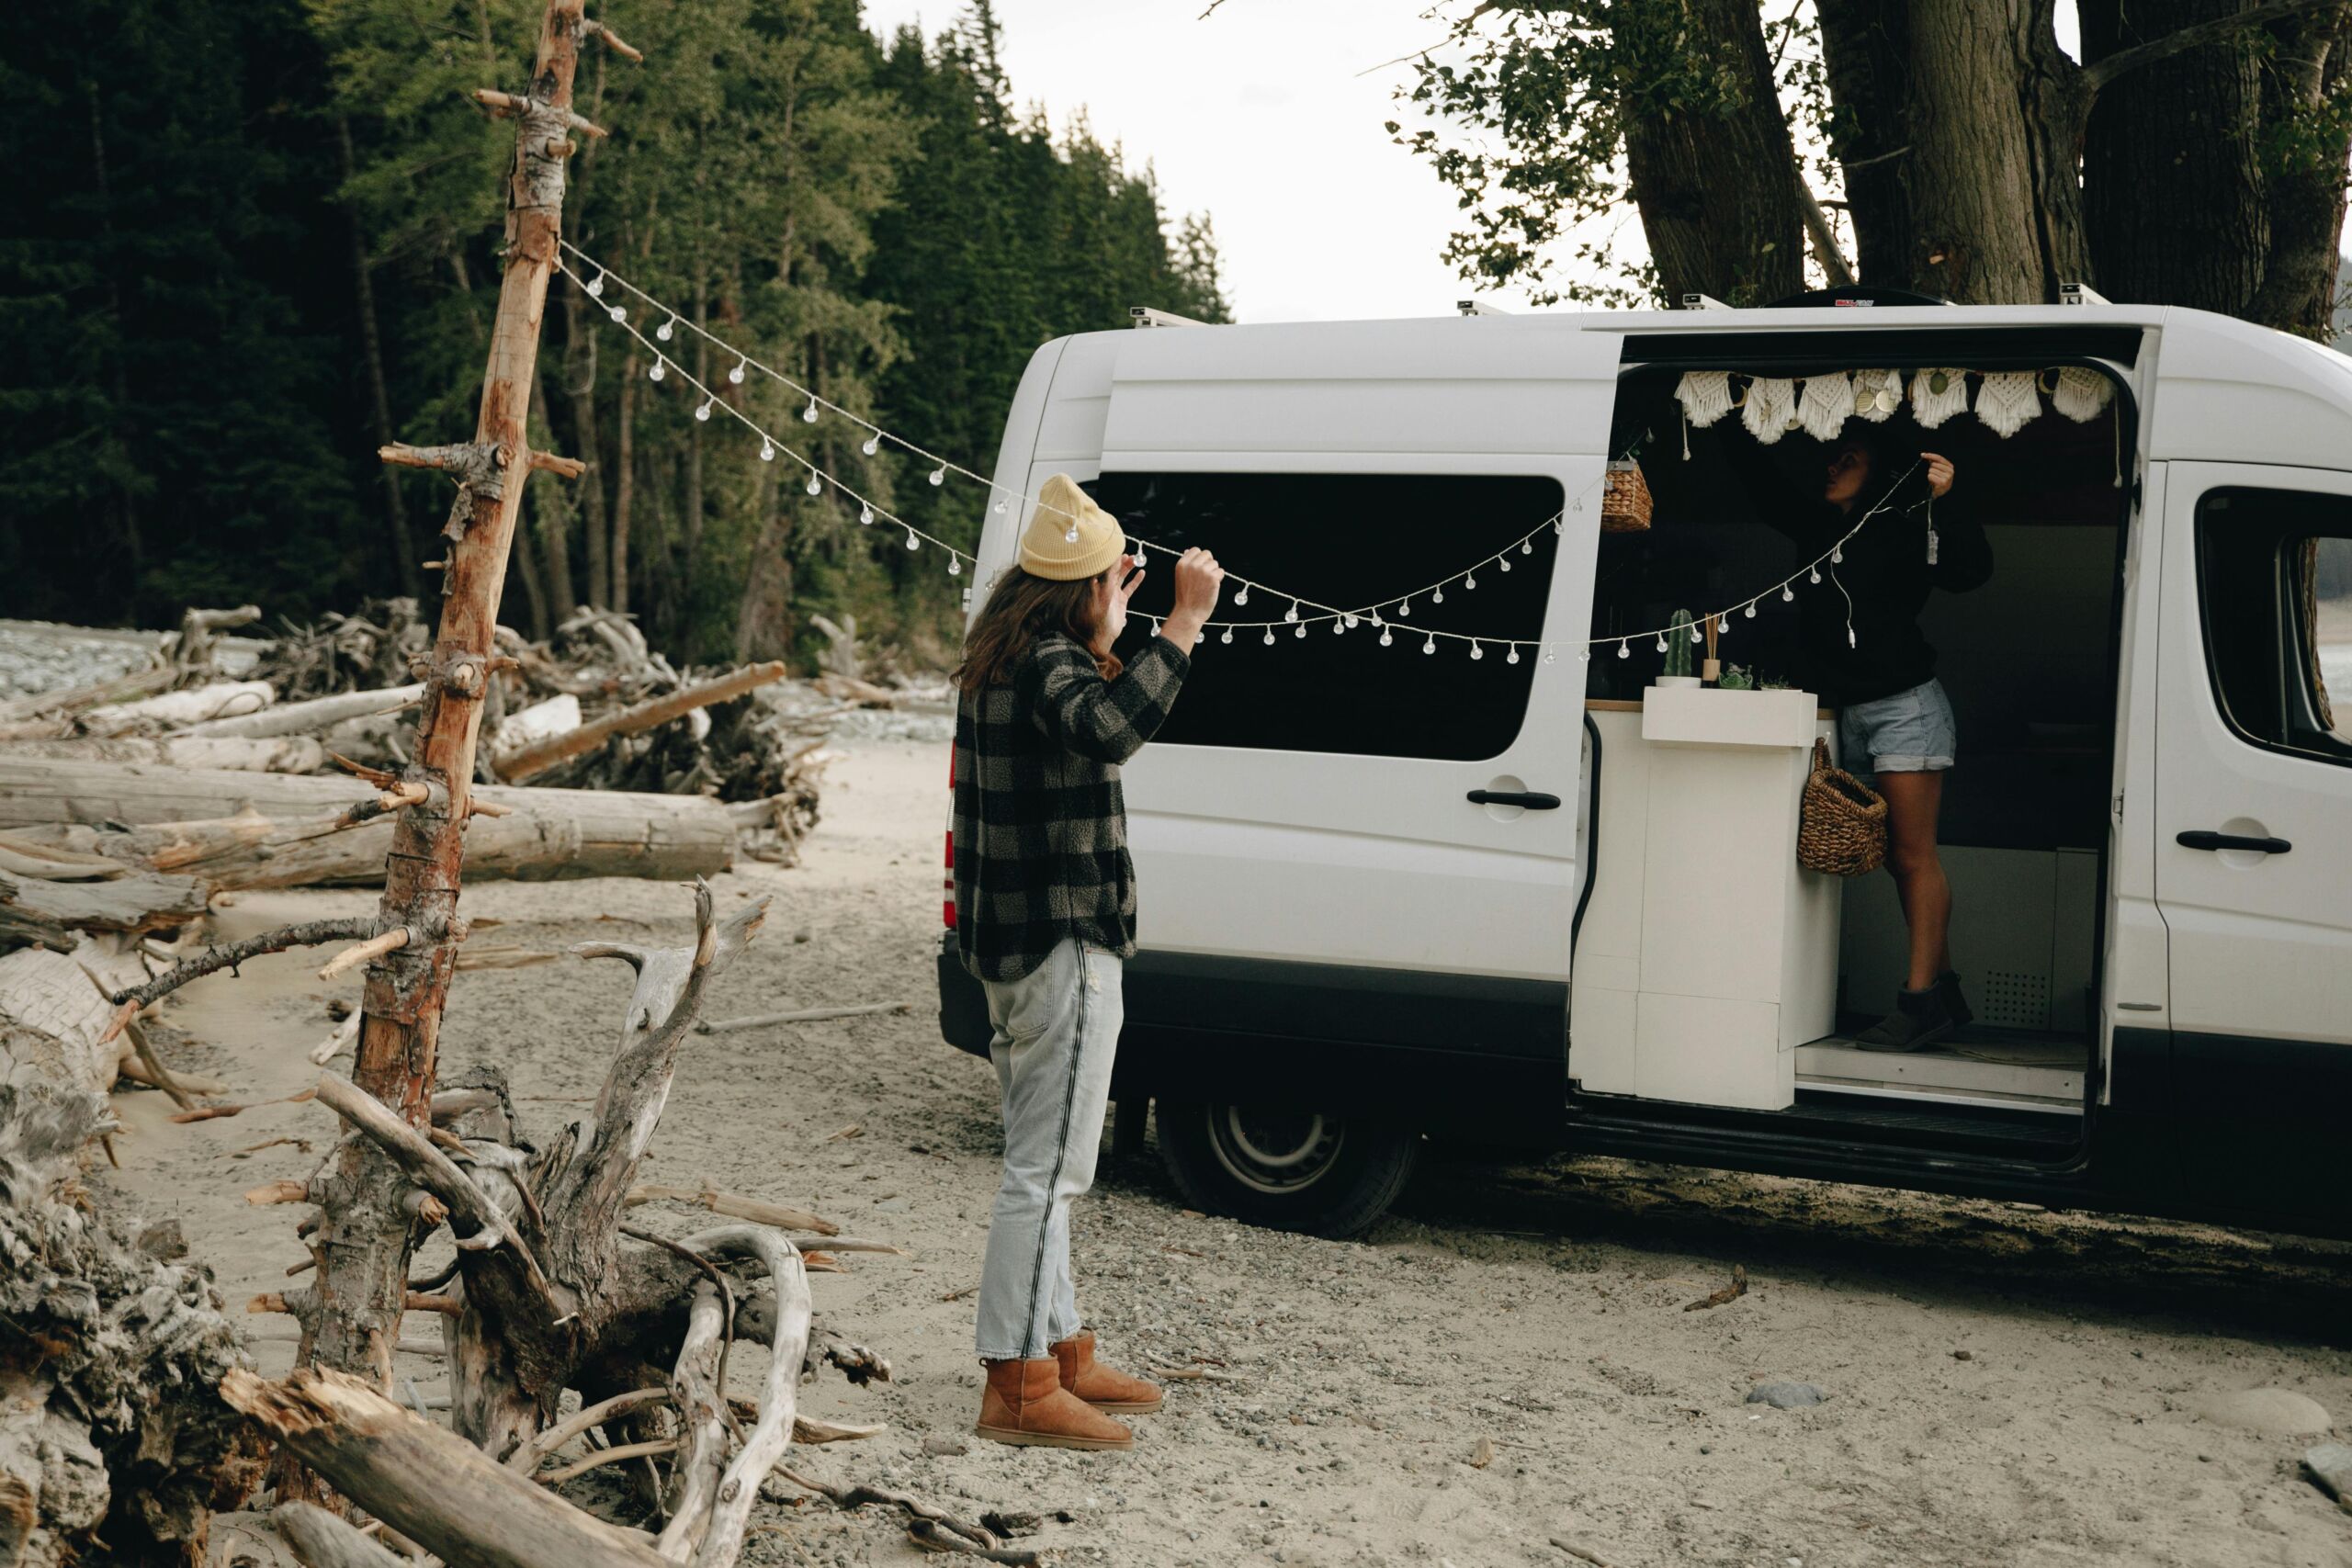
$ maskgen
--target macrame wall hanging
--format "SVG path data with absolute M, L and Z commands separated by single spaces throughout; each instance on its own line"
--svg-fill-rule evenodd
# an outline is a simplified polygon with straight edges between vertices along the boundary
M 2041 413 L 2036 371 L 1986 373 L 1982 379 L 1976 400 L 1976 412 L 1980 420 L 2006 440 Z
M 1965 372 L 1955 367 L 1922 368 L 1915 374 L 1910 387 L 1915 420 L 1922 429 L 1936 429 L 1955 414 L 1964 412 L 1968 406 Z
M 1691 457 L 1688 431 L 1694 424 L 1703 429 L 1716 423 L 1738 405 L 1731 388 L 1728 371 L 1687 371 L 1678 385 L 1675 395 L 1682 412 L 1682 456 L 1687 462 Z
M 2077 423 L 2087 423 L 2098 417 L 2113 398 L 2113 386 L 2107 377 L 2087 367 L 2069 366 L 2057 368 L 2055 384 L 2051 392 L 2051 405 L 2057 412 Z M 2114 438 L 2115 449 L 2112 486 L 2120 490 L 2123 480 L 2120 460 L 2120 419 L 2115 422 Z
M 1760 445 L 1774 445 L 1795 423 L 1795 385 L 1792 378 L 1758 378 L 1750 382 L 1742 413 L 1743 424 Z
M 1899 408 L 1902 399 L 1900 372 L 1891 369 L 1868 369 L 1856 372 L 1853 380 L 1853 412 L 1857 416 L 1872 423 L 1883 423 Z
M 1805 380 L 1797 408 L 1797 422 L 1804 430 L 1825 444 L 1835 440 L 1856 405 L 1853 386 L 1842 373 L 1813 376 Z

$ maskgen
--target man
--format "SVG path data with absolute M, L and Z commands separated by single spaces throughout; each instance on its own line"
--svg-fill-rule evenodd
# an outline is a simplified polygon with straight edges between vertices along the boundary
M 959 694 L 954 762 L 954 876 L 962 962 L 985 986 L 994 1032 L 991 1053 L 1003 1097 L 1005 1153 L 978 1293 L 976 1346 L 988 1373 L 977 1432 L 1000 1442 L 1097 1449 L 1130 1448 L 1131 1432 L 1105 1413 L 1157 1410 L 1160 1390 L 1093 1359 L 1093 1337 L 1078 1317 L 1069 1257 L 1069 1206 L 1091 1185 L 1120 1024 L 1122 961 L 1135 952 L 1136 897 L 1118 769 L 1163 723 L 1190 668 L 1188 653 L 1216 605 L 1223 573 L 1208 551 L 1188 549 L 1176 564 L 1173 610 L 1129 666 L 1112 653 L 1144 569 L 1125 552 L 1125 532 L 1065 475 L 1044 484 L 1012 569 L 997 583 L 971 629 L 954 681 Z

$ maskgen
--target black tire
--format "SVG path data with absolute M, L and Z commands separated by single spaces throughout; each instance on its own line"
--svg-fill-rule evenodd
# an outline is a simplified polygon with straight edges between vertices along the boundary
M 1159 1148 L 1171 1177 L 1193 1206 L 1261 1225 L 1341 1239 L 1367 1229 L 1397 1198 L 1414 1171 L 1421 1142 L 1418 1132 L 1363 1117 L 1260 1108 L 1212 1100 L 1180 1100 L 1162 1096 L 1154 1102 Z

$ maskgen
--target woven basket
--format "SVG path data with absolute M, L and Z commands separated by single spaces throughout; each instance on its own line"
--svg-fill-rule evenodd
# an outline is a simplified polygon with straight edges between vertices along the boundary
M 1887 808 L 1883 799 L 1850 774 L 1831 765 L 1826 739 L 1815 738 L 1813 770 L 1802 792 L 1796 857 L 1801 868 L 1829 874 L 1853 876 L 1874 871 L 1884 862 L 1887 845 Z
M 1652 496 L 1639 464 L 1631 459 L 1611 460 L 1606 471 L 1600 525 L 1605 532 L 1645 531 L 1650 527 L 1653 506 Z

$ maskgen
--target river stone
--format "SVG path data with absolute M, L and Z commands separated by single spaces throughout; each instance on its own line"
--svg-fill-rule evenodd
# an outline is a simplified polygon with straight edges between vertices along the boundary
M 2195 1416 L 2214 1424 L 2233 1427 L 2268 1436 L 2314 1436 L 2325 1434 L 2333 1425 L 2325 1409 L 2305 1395 L 2282 1389 L 2260 1388 L 2206 1395 L 2193 1402 L 2190 1407 Z
M 1752 1388 L 1746 1397 L 1745 1403 L 1759 1403 L 1781 1409 L 1804 1408 L 1818 1405 L 1828 1397 L 1826 1392 L 1812 1382 L 1778 1382 L 1758 1384 Z
M 2336 1500 L 2341 1508 L 2352 1513 L 2352 1447 L 2341 1444 L 2323 1444 L 2306 1450 L 2301 1461 L 2316 1484 Z

